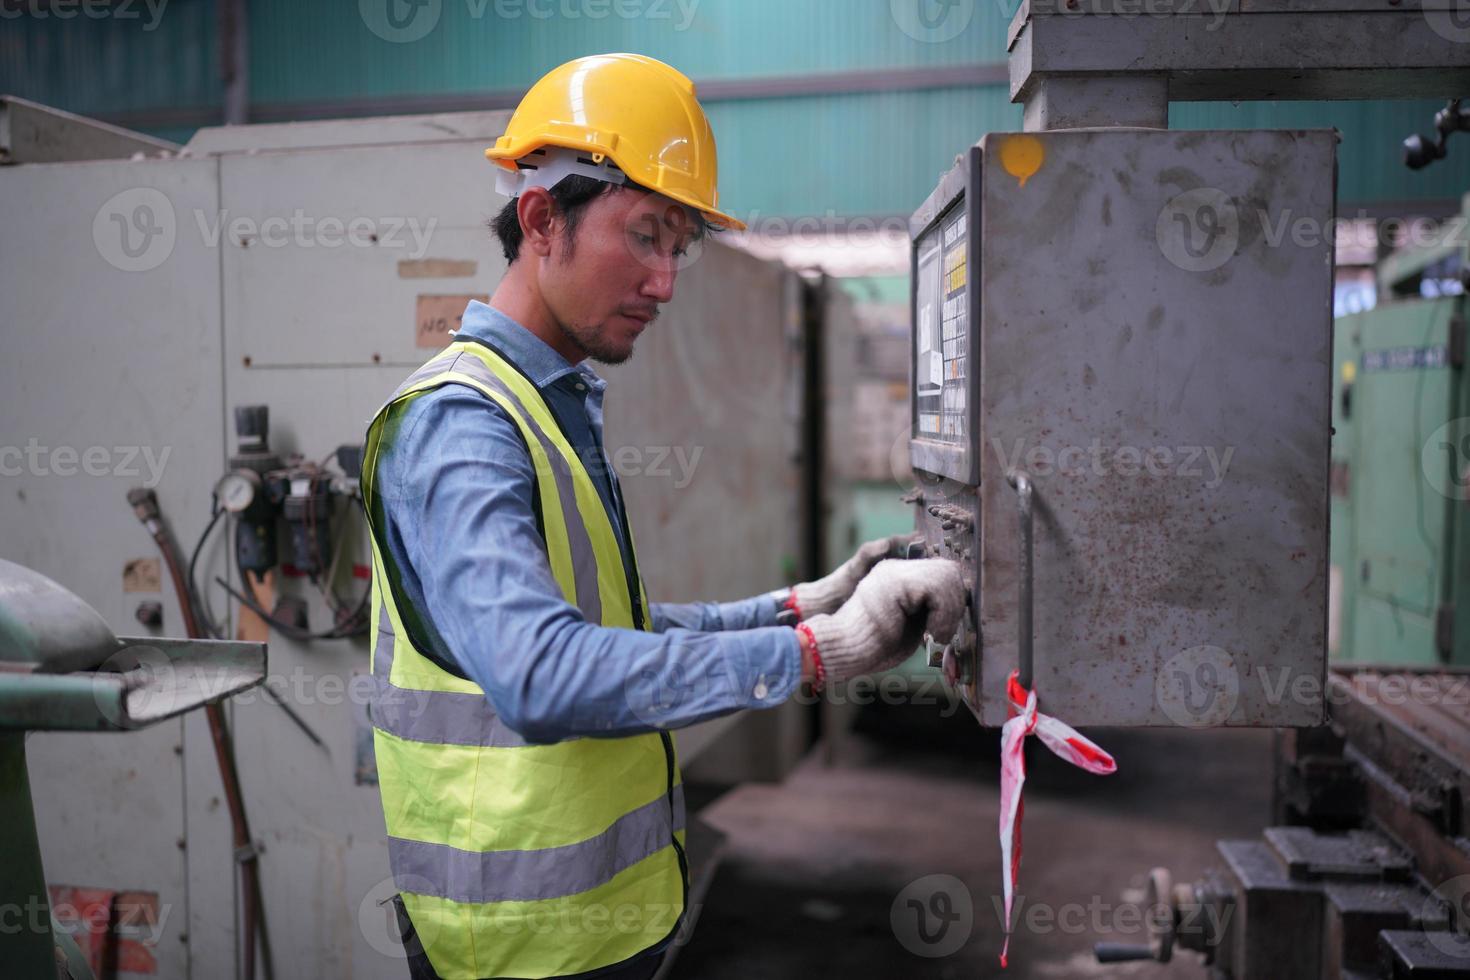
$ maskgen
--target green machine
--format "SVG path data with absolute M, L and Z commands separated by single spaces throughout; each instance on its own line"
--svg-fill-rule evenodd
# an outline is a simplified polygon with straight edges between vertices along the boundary
M 1376 267 L 1377 307 L 1335 321 L 1328 650 L 1335 661 L 1380 664 L 1470 664 L 1470 603 L 1460 602 L 1470 588 L 1470 387 L 1466 378 L 1467 293 L 1470 289 L 1470 196 L 1465 196 L 1461 214 L 1439 225 L 1432 244 L 1410 244 L 1391 253 Z
M 20 929 L 11 922 L 0 932 L 0 962 L 5 976 L 90 979 L 93 975 L 77 946 L 51 916 L 30 792 L 24 740 L 30 731 L 128 731 L 140 729 L 218 701 L 263 681 L 267 651 L 263 643 L 116 637 L 94 608 L 50 579 L 12 562 L 0 560 L 0 829 L 0 906 L 23 915 Z

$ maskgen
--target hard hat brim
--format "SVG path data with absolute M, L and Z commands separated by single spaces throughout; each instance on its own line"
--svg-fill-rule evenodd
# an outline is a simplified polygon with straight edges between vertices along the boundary
M 743 231 L 747 229 L 746 223 L 727 213 L 714 208 L 690 195 L 672 190 L 653 187 L 634 181 L 637 185 L 697 211 L 713 226 L 724 230 Z M 544 146 L 558 146 L 579 151 L 606 153 L 605 149 L 596 149 L 580 143 L 563 143 L 543 140 L 536 143 L 501 147 L 491 147 L 484 150 L 486 158 L 496 165 L 512 172 L 517 172 L 516 160 L 529 153 Z M 611 158 L 622 166 L 614 153 L 607 153 Z
M 747 228 L 746 224 L 733 216 L 702 204 L 683 195 L 655 189 L 649 189 L 654 192 L 693 209 L 699 212 L 705 219 L 711 225 L 724 230 L 743 231 Z

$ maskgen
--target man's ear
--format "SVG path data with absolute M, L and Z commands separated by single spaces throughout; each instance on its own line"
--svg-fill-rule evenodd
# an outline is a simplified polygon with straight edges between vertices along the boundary
M 533 187 L 525 190 L 519 197 L 517 203 L 517 215 L 523 235 L 522 249 L 529 249 L 538 257 L 549 257 L 552 252 L 554 235 L 563 227 L 554 202 L 546 188 Z

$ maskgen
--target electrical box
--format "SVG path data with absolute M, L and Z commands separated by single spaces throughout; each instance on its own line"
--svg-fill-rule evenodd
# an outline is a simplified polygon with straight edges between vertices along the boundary
M 961 560 L 972 587 L 972 618 L 944 651 L 946 671 L 984 726 L 1007 719 L 1006 680 L 1030 640 L 1033 684 L 1043 710 L 1075 725 L 1308 726 L 1324 721 L 1335 154 L 1335 131 L 1190 131 L 1101 129 L 989 134 L 965 152 L 911 219 L 913 320 L 910 456 L 919 484 L 913 496 L 927 554 Z M 1030 488 L 1029 519 L 1023 519 L 1020 489 Z

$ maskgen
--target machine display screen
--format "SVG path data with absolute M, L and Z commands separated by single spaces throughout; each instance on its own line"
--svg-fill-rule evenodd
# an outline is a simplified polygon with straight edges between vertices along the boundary
M 967 230 L 964 200 L 962 195 L 936 223 L 915 241 L 915 295 L 913 355 L 914 400 L 913 438 L 951 445 L 968 446 L 968 387 Z

